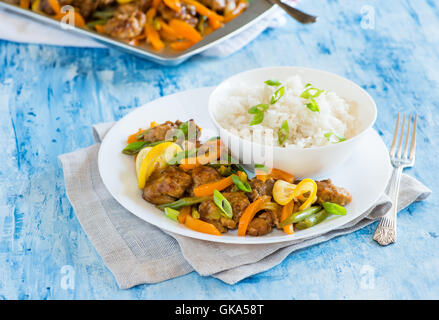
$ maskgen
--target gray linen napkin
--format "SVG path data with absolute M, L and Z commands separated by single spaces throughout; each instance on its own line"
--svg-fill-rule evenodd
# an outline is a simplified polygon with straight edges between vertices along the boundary
M 216 243 L 189 238 L 164 231 L 140 219 L 125 209 L 112 197 L 103 184 L 98 171 L 97 158 L 100 142 L 114 123 L 102 123 L 94 126 L 93 133 L 97 144 L 59 157 L 63 168 L 67 195 L 84 230 L 109 269 L 113 273 L 120 288 L 124 289 L 145 283 L 154 283 L 173 278 L 195 271 L 204 276 L 213 276 L 229 284 L 233 284 L 245 278 L 272 268 L 281 262 L 291 253 L 299 249 L 323 242 L 338 236 L 353 232 L 372 223 L 384 215 L 391 206 L 389 198 L 385 195 L 371 208 L 353 221 L 327 233 L 311 238 L 281 243 L 258 245 L 243 245 Z M 432 192 L 417 180 L 407 175 L 403 175 L 398 206 L 399 211 L 414 202 L 424 200 Z

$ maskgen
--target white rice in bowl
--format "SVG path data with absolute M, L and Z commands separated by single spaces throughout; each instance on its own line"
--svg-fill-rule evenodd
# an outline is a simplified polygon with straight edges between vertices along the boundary
M 327 145 L 348 139 L 355 135 L 355 117 L 356 111 L 354 105 L 341 98 L 335 92 L 324 91 L 314 99 L 318 105 L 319 111 L 311 111 L 306 105 L 311 101 L 300 96 L 308 88 L 299 76 L 295 75 L 290 77 L 277 86 L 272 86 L 262 83 L 256 86 L 249 86 L 243 83 L 229 90 L 227 99 L 218 102 L 216 119 L 223 128 L 244 139 L 259 143 L 285 147 L 307 148 Z M 248 112 L 249 108 L 260 104 L 267 104 L 268 108 L 264 113 L 264 119 L 259 125 L 249 125 L 255 115 Z M 278 132 L 285 120 L 288 122 L 289 135 L 279 144 Z M 283 86 L 285 89 L 284 94 L 275 104 L 270 104 L 271 98 L 276 90 Z

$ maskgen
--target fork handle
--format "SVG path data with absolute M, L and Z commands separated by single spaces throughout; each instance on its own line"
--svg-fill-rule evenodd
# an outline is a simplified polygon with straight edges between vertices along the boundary
M 398 200 L 399 190 L 403 167 L 399 166 L 401 167 L 393 168 L 392 175 L 389 185 L 388 194 L 392 202 L 392 207 L 381 219 L 374 234 L 373 239 L 377 241 L 381 245 L 385 246 L 396 241 L 397 232 L 396 230 L 397 224 Z

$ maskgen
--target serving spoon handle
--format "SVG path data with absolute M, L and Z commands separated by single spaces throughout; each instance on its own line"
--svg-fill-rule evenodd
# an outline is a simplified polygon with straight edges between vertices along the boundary
M 310 15 L 288 5 L 280 0 L 268 0 L 271 4 L 276 4 L 280 7 L 291 16 L 291 17 L 304 24 L 308 24 L 316 22 L 318 17 L 311 15 Z

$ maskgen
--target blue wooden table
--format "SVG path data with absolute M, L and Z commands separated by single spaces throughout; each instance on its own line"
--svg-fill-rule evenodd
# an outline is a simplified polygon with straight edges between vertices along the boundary
M 408 172 L 434 190 L 439 186 L 438 146 L 439 142 L 439 4 L 435 0 L 403 1 L 370 1 L 303 0 L 300 7 L 321 17 L 318 24 L 303 26 L 290 19 L 284 27 L 267 31 L 241 51 L 223 59 L 196 56 L 180 66 L 166 68 L 113 50 L 67 48 L 0 41 L 0 144 L 2 148 L 0 166 L 0 299 L 159 299 L 163 298 L 208 299 L 275 299 L 439 298 L 439 195 L 434 193 L 429 199 L 399 213 L 399 242 L 388 247 L 380 247 L 372 239 L 376 224 L 349 235 L 294 253 L 279 266 L 231 286 L 212 278 L 200 277 L 195 273 L 154 285 L 142 285 L 129 290 L 121 290 L 82 230 L 66 196 L 62 172 L 56 156 L 93 144 L 90 125 L 99 122 L 117 120 L 136 107 L 161 96 L 192 88 L 214 85 L 237 72 L 257 67 L 276 65 L 297 65 L 323 69 L 340 74 L 359 84 L 373 96 L 378 106 L 378 119 L 375 127 L 389 145 L 391 139 L 395 114 L 399 111 L 419 114 L 419 130 L 416 166 Z

